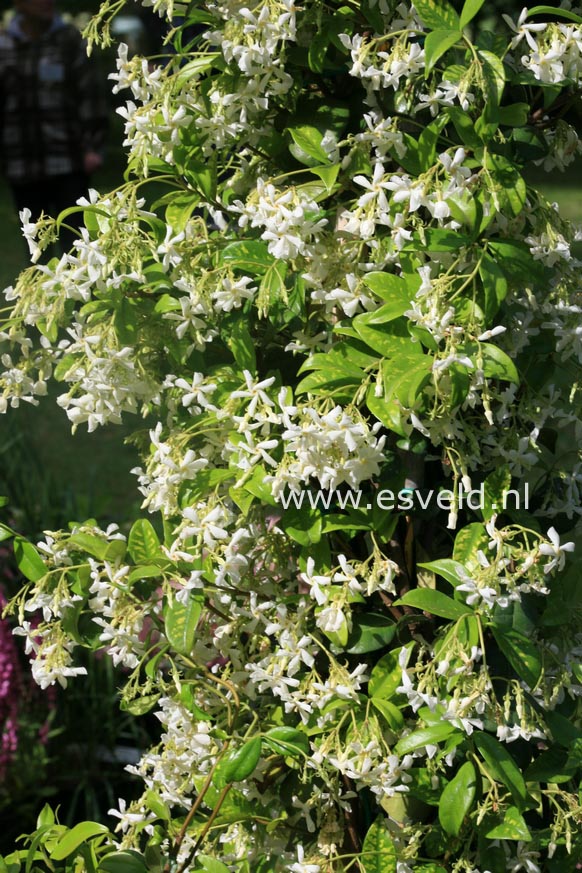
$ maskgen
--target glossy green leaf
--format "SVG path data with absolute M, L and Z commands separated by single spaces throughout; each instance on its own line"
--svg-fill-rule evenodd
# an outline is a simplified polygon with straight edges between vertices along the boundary
M 286 756 L 301 758 L 309 755 L 310 751 L 310 744 L 308 736 L 300 730 L 290 727 L 282 726 L 273 728 L 267 731 L 263 738 L 263 740 L 275 753 Z
M 330 166 L 315 166 L 310 168 L 310 172 L 314 174 L 323 181 L 328 193 L 331 193 L 336 183 L 340 168 L 340 164 L 335 164 Z
M 447 581 L 454 587 L 461 584 L 464 575 L 466 575 L 466 571 L 462 563 L 456 560 L 446 559 L 441 559 L 436 561 L 421 563 L 418 565 L 422 568 L 427 569 L 443 578 Z
M 406 647 L 399 647 L 385 654 L 373 667 L 368 685 L 368 692 L 371 697 L 384 699 L 393 697 L 396 693 L 396 688 L 402 685 L 402 667 L 400 666 L 399 659 L 402 648 L 407 650 L 405 665 L 408 663 L 412 650 L 413 644 L 409 643 Z
M 14 553 L 17 566 L 21 573 L 30 581 L 36 582 L 45 576 L 48 570 L 34 545 L 22 537 L 18 536 L 14 538 Z
M 540 5 L 528 9 L 527 18 L 539 15 L 549 15 L 553 17 L 555 16 L 561 18 L 580 24 L 582 23 L 582 17 L 579 15 L 567 9 L 559 8 L 552 6 L 544 5 Z
M 485 521 L 489 521 L 493 515 L 499 514 L 505 507 L 505 503 L 506 495 L 510 488 L 511 482 L 511 474 L 508 466 L 502 465 L 488 475 L 484 482 L 483 489 L 484 499 L 482 509 L 483 516 Z
M 161 556 L 161 549 L 160 542 L 151 522 L 146 519 L 138 519 L 132 527 L 129 535 L 127 548 L 131 557 L 136 564 L 146 564 Z
M 404 718 L 399 708 L 388 700 L 372 697 L 370 699 L 372 704 L 381 714 L 392 731 L 398 732 L 402 730 L 404 723 Z
M 395 602 L 396 606 L 401 605 L 405 605 L 417 608 L 436 616 L 453 620 L 458 619 L 472 611 L 466 605 L 453 599 L 439 591 L 428 589 L 416 589 L 408 592 L 401 598 Z
M 164 622 L 165 634 L 171 647 L 178 653 L 186 655 L 191 654 L 194 645 L 197 626 L 202 612 L 203 598 L 191 595 L 186 604 L 175 599 L 172 603 L 167 605 L 164 614 Z
M 228 264 L 250 275 L 262 275 L 270 265 L 272 265 L 275 259 L 268 251 L 267 243 L 261 240 L 248 240 L 230 243 L 222 250 L 221 261 L 224 264 Z
M 516 807 L 509 807 L 504 814 L 502 822 L 487 831 L 485 836 L 489 839 L 503 839 L 517 841 L 531 841 L 531 834 L 524 820 L 519 811 Z
M 109 833 L 109 829 L 105 826 L 99 823 L 90 821 L 86 821 L 76 825 L 62 837 L 53 850 L 50 856 L 52 860 L 58 861 L 62 860 L 79 848 L 84 843 L 93 837 L 100 835 L 104 835 Z
M 447 29 L 453 29 L 457 31 L 460 29 L 460 22 L 459 17 L 450 4 L 444 0 L 419 0 L 414 4 L 420 18 L 425 25 L 432 30 Z
M 461 32 L 448 29 L 433 30 L 426 36 L 425 43 L 425 56 L 426 64 L 425 73 L 427 76 L 438 61 L 446 52 L 450 48 L 461 39 Z
M 99 863 L 99 868 L 100 873 L 146 873 L 147 869 L 144 857 L 134 850 L 127 850 L 108 854 Z
M 460 734 L 451 722 L 445 721 L 415 731 L 400 739 L 395 748 L 396 753 L 401 756 L 408 754 L 418 749 L 423 748 L 428 745 L 435 745 L 449 738 L 454 734 Z
M 245 780 L 253 773 L 261 757 L 262 742 L 260 737 L 255 737 L 246 742 L 239 748 L 229 753 L 226 758 L 221 761 L 214 775 L 214 784 L 219 788 L 231 783 Z
M 486 0 L 465 0 L 460 16 L 460 25 L 462 29 L 475 17 L 482 7 L 485 1 Z
M 507 279 L 501 265 L 497 263 L 495 259 L 487 254 L 483 254 L 479 268 L 479 275 L 482 283 L 483 291 L 483 310 L 488 321 L 494 317 L 498 311 L 508 292 L 508 286 Z
M 196 858 L 197 864 L 197 871 L 199 869 L 205 873 L 230 873 L 230 868 L 219 860 L 203 854 L 197 854 Z
M 400 304 L 404 302 L 405 297 L 409 305 L 413 295 L 411 293 L 404 279 L 400 276 L 382 271 L 373 271 L 365 274 L 362 278 L 363 283 L 382 299 L 388 302 L 396 302 Z
M 305 155 L 318 164 L 325 164 L 329 163 L 329 157 L 326 151 L 322 148 L 321 143 L 323 138 L 323 134 L 317 127 L 306 125 L 303 125 L 287 129 L 297 148 L 292 150 L 293 155 L 304 164 L 305 160 L 300 156 Z
M 108 545 L 108 541 L 103 538 L 81 532 L 72 535 L 68 541 L 68 545 L 73 546 L 85 553 L 100 560 L 104 560 Z
M 363 654 L 383 648 L 393 639 L 397 629 L 396 623 L 386 615 L 374 614 L 370 613 L 363 615 L 358 614 L 353 617 L 352 628 L 346 644 L 346 650 L 351 654 Z
M 503 629 L 492 626 L 493 635 L 499 647 L 519 677 L 525 680 L 531 688 L 535 687 L 540 677 L 542 669 L 541 657 L 538 647 L 528 638 L 515 630 Z
M 486 763 L 488 772 L 497 780 L 504 784 L 509 790 L 517 807 L 522 810 L 526 806 L 527 794 L 527 788 L 523 777 L 517 765 L 505 746 L 489 734 L 477 730 L 473 735 L 475 745 Z
M 457 837 L 460 832 L 466 817 L 472 807 L 476 792 L 476 772 L 473 764 L 467 760 L 460 768 L 453 779 L 445 785 L 439 804 L 438 813 L 440 824 L 448 835 Z
M 366 834 L 359 859 L 359 863 L 364 873 L 396 873 L 397 867 L 396 851 L 389 831 L 386 826 L 384 816 L 379 816 L 373 823 Z
M 236 362 L 243 370 L 247 370 L 252 373 L 256 373 L 256 356 L 255 352 L 254 341 L 248 328 L 244 322 L 237 320 L 230 328 L 227 340 L 227 344 Z M 269 276 L 276 265 L 272 265 L 265 274 L 263 281 Z
M 505 72 L 503 62 L 497 55 L 492 52 L 483 50 L 478 50 L 478 55 L 481 62 L 485 83 L 485 94 L 487 101 L 491 101 L 496 106 L 500 105 L 505 85 Z

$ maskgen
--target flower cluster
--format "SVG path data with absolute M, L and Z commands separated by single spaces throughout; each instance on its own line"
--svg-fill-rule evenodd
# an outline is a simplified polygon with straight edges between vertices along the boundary
M 580 150 L 576 133 L 563 119 L 558 84 L 576 87 L 581 76 L 577 14 L 564 8 L 567 23 L 547 23 L 524 12 L 503 39 L 467 29 L 481 5 L 467 2 L 461 17 L 447 1 L 404 4 L 263 0 L 251 8 L 236 0 L 183 5 L 156 1 L 153 8 L 174 21 L 172 50 L 163 65 L 119 52 L 114 91 L 129 92 L 123 115 L 130 168 L 126 182 L 113 194 L 92 193 L 77 204 L 85 223 L 71 251 L 44 264 L 56 222 L 21 216 L 34 263 L 6 293 L 12 311 L 1 327 L 0 411 L 44 397 L 51 377 L 64 386 L 58 400 L 74 427 L 95 428 L 140 415 L 148 424 L 133 437 L 142 454 L 135 475 L 144 515 L 125 528 L 78 522 L 35 545 L 18 540 L 19 565 L 29 582 L 13 603 L 36 681 L 45 688 L 83 675 L 76 648 L 98 650 L 126 672 L 121 705 L 136 716 L 152 710 L 160 724 L 159 742 L 130 770 L 143 781 L 143 794 L 113 811 L 117 833 L 91 849 L 158 869 L 330 873 L 378 863 L 400 873 L 427 868 L 426 858 L 454 872 L 536 868 L 553 861 L 567 870 L 580 854 L 581 598 L 570 555 L 580 541 L 582 304 L 576 228 L 523 177 L 524 164 L 563 169 Z M 422 489 L 432 483 L 451 486 L 449 517 L 433 509 L 382 512 L 375 498 L 382 489 Z M 337 506 L 283 502 L 311 487 L 347 498 Z M 462 505 L 461 493 L 475 487 L 483 505 Z M 506 504 L 506 495 L 528 495 L 529 506 Z

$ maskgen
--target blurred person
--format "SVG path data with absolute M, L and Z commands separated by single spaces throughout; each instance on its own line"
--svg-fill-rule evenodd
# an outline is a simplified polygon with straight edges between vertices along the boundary
M 90 175 L 102 165 L 107 126 L 107 106 L 94 62 L 87 57 L 86 45 L 77 28 L 64 22 L 57 12 L 55 0 L 14 0 L 15 14 L 8 26 L 0 35 L 0 159 L 18 211 L 31 210 L 30 220 L 35 221 L 41 212 L 54 217 L 87 193 Z M 74 235 L 65 230 L 60 234 L 63 246 L 70 247 Z M 81 222 L 80 213 L 69 216 L 67 223 L 77 227 Z

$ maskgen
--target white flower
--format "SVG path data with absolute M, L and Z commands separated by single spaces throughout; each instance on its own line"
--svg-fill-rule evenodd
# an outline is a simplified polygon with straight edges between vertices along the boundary
M 37 223 L 31 222 L 31 211 L 28 207 L 19 212 L 19 215 L 22 226 L 22 233 L 28 245 L 32 263 L 36 263 L 42 252 L 36 240 L 38 229 Z
M 541 544 L 538 550 L 540 554 L 550 557 L 551 559 L 544 567 L 544 573 L 550 573 L 556 569 L 560 571 L 564 568 L 566 559 L 566 552 L 574 552 L 575 546 L 574 542 L 568 542 L 561 545 L 559 535 L 553 526 L 546 532 L 550 542 Z
M 298 861 L 287 867 L 288 873 L 320 873 L 321 867 L 319 864 L 306 863 L 305 859 L 305 855 L 303 847 L 300 843 L 297 847 L 297 855 Z

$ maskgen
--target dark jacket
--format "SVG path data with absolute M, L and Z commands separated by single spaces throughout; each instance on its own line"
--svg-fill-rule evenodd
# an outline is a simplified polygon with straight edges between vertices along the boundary
M 0 155 L 5 174 L 12 183 L 32 182 L 50 177 L 82 171 L 84 154 L 90 151 L 100 151 L 104 146 L 107 124 L 107 105 L 94 62 L 87 57 L 85 44 L 77 29 L 56 16 L 48 30 L 37 40 L 30 40 L 22 31 L 19 16 L 15 16 L 6 31 L 0 33 Z

